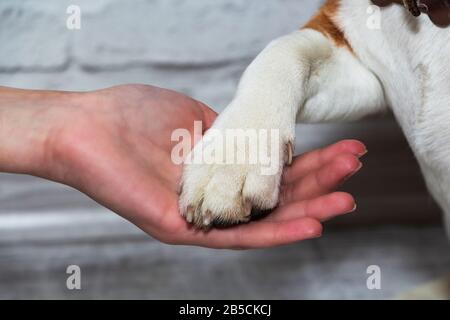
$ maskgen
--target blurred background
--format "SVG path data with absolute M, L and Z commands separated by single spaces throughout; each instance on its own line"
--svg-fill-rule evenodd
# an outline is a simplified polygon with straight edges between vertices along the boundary
M 281 248 L 246 252 L 218 251 L 196 248 L 167 246 L 156 242 L 128 223 L 78 192 L 67 187 L 27 176 L 0 174 L 0 299 L 26 298 L 97 299 L 103 298 L 246 299 L 386 299 L 396 298 L 420 285 L 447 275 L 450 271 L 449 245 L 440 221 L 439 209 L 426 191 L 418 166 L 394 119 L 387 115 L 356 124 L 300 125 L 298 129 L 296 149 L 299 153 L 346 138 L 362 139 L 369 148 L 363 171 L 343 188 L 355 194 L 359 206 L 356 213 L 327 224 L 323 238 Z M 92 90 L 125 83 L 144 83 L 175 89 L 203 101 L 220 112 L 230 101 L 243 70 L 269 41 L 301 27 L 321 4 L 319 0 L 71 0 L 0 0 L 0 85 L 35 89 Z M 69 291 L 66 287 L 66 267 L 77 264 L 82 269 L 82 290 Z M 382 290 L 367 290 L 367 270 L 369 265 L 378 265 L 382 272 Z M 66 28 L 67 7 L 74 4 L 81 8 L 81 30 L 70 30 Z

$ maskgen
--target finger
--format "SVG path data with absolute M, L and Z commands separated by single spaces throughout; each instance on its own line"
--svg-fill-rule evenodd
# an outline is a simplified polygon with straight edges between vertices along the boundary
M 305 177 L 286 185 L 281 186 L 280 203 L 282 205 L 303 200 L 310 199 L 323 195 L 337 188 L 341 184 L 355 174 L 362 168 L 362 164 L 356 156 L 352 154 L 342 154 L 323 167 L 306 175 Z
M 330 146 L 304 154 L 296 158 L 294 162 L 291 166 L 286 168 L 283 177 L 283 183 L 288 184 L 306 175 L 310 172 L 316 170 L 332 160 L 340 154 L 349 153 L 359 157 L 361 157 L 367 153 L 367 150 L 364 144 L 356 140 L 344 140 Z
M 207 105 L 199 101 L 197 101 L 197 102 L 203 113 L 204 120 L 204 124 L 205 128 L 204 129 L 205 131 L 211 128 L 213 124 L 217 117 L 217 113 L 211 108 Z
M 342 192 L 334 192 L 336 193 L 329 194 L 310 200 L 296 202 L 278 209 L 270 216 L 267 218 L 271 221 L 287 221 L 307 217 L 319 220 L 323 222 L 339 216 L 347 214 L 356 211 L 356 206 L 355 201 L 352 195 Z
M 320 237 L 322 233 L 322 226 L 317 220 L 309 218 L 300 218 L 295 220 L 275 222 L 262 221 L 254 222 L 244 225 L 237 226 L 233 228 L 222 230 L 215 229 L 208 232 L 197 232 L 189 237 L 191 239 L 184 239 L 178 241 L 195 245 L 218 249 L 253 249 L 274 247 L 314 238 Z

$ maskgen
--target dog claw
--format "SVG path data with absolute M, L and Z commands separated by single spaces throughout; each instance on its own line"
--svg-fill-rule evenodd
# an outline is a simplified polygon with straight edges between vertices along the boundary
M 194 216 L 194 212 L 195 212 L 193 207 L 192 206 L 188 206 L 187 211 L 187 213 L 186 218 L 187 222 L 191 224 L 193 222 Z
M 212 214 L 210 210 L 207 210 L 204 215 L 203 218 L 203 226 L 205 227 L 209 227 L 211 225 L 212 221 Z
M 246 218 L 251 217 L 252 211 L 252 203 L 248 200 L 247 199 L 244 203 L 244 213 L 245 211 L 244 217 Z
M 292 165 L 293 161 L 294 148 L 292 142 L 288 142 L 287 147 L 287 164 L 288 166 Z

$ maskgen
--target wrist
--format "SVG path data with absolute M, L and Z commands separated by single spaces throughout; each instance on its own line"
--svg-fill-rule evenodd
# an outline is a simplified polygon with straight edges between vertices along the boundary
M 73 102 L 77 94 L 58 92 L 23 90 L 0 88 L 0 172 L 29 174 L 51 179 L 52 171 L 55 166 L 53 155 L 58 142 L 59 132 L 64 126 L 65 121 L 71 117 L 67 114 L 73 108 L 68 108 Z

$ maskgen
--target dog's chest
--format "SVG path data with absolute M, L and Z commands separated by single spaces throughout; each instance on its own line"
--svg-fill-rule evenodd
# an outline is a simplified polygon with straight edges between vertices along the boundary
M 371 2 L 367 0 L 343 0 L 337 19 L 358 58 L 375 73 L 380 80 L 384 88 L 386 98 L 412 146 L 418 155 L 422 154 L 426 157 L 430 157 L 430 153 L 436 152 L 444 142 L 447 146 L 450 141 L 450 75 L 450 28 L 445 29 L 436 27 L 427 17 L 413 18 L 402 6 L 394 5 L 384 8 L 379 13 L 377 7 L 371 7 Z M 436 141 L 438 136 L 445 141 Z M 434 141 L 429 141 L 432 136 Z M 379 29 L 376 23 L 378 19 Z

